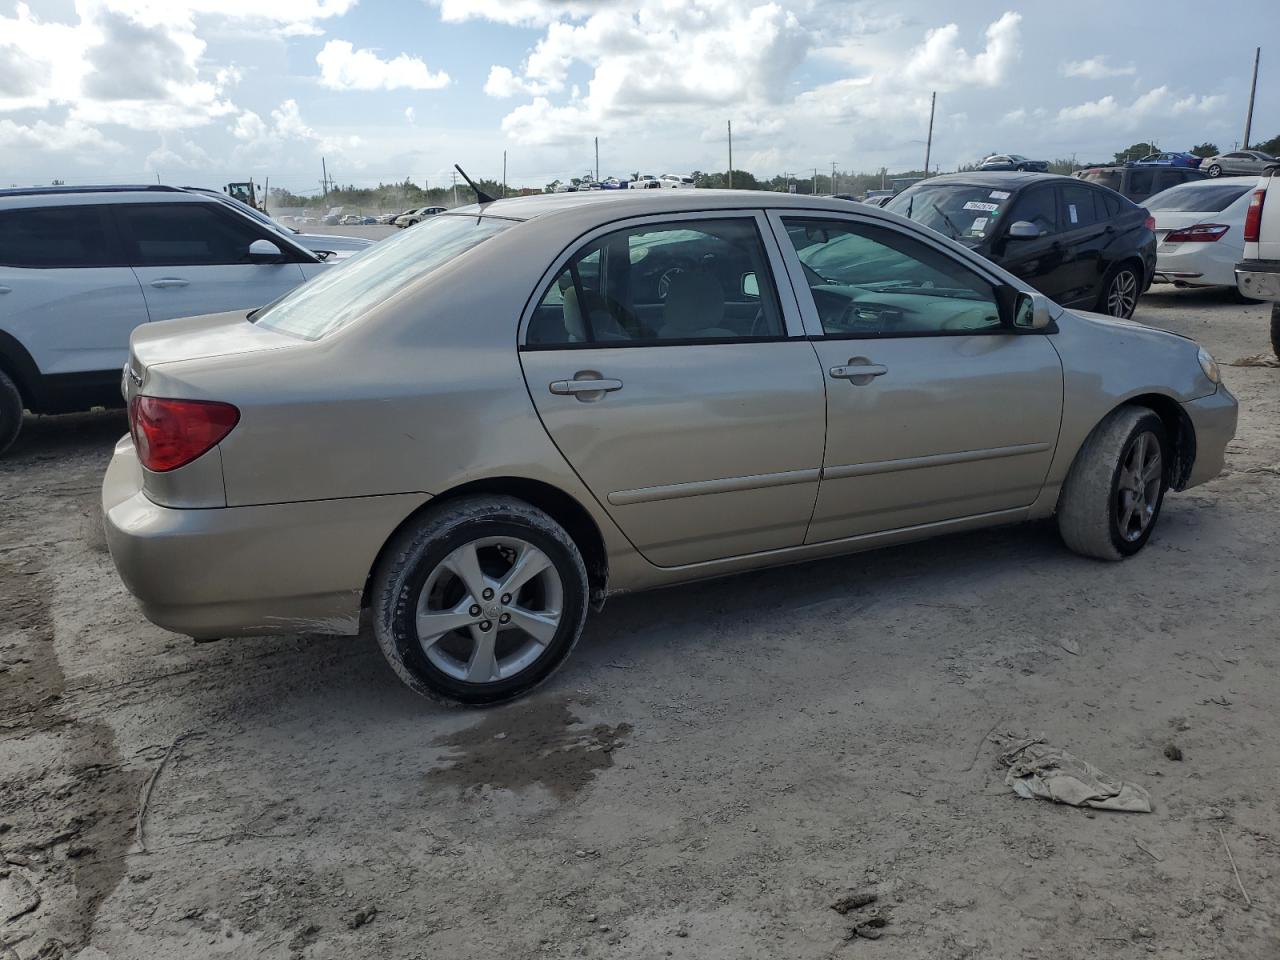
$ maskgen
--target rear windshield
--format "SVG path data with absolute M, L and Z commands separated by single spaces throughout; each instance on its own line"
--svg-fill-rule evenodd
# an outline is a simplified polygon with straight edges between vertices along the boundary
M 1147 199 L 1144 204 L 1149 211 L 1188 212 L 1221 212 L 1253 188 L 1253 183 L 1217 183 L 1207 184 L 1201 181 L 1193 181 L 1170 188 Z
M 311 340 L 319 339 L 350 323 L 413 282 L 433 272 L 490 237 L 514 225 L 512 221 L 485 217 L 439 216 L 415 226 L 396 237 L 377 244 L 339 266 L 331 267 L 257 313 L 252 320 L 265 328 Z
M 929 186 L 918 185 L 899 195 L 885 205 L 885 209 L 910 218 L 952 238 L 970 243 L 975 243 L 994 233 L 1012 200 L 1012 191 L 995 187 L 952 183 Z

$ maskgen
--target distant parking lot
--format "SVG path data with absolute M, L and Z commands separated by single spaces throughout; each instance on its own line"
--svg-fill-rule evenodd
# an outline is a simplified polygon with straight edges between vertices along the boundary
M 1170 500 L 1150 548 L 1119 568 L 1067 554 L 1050 524 L 969 535 L 617 600 L 589 624 L 577 656 L 531 699 L 485 713 L 440 709 L 403 689 L 370 639 L 275 638 L 196 645 L 145 623 L 105 554 L 97 503 L 101 474 L 125 418 L 116 412 L 31 420 L 0 469 L 0 849 L 0 905 L 39 903 L 3 928 L 23 959 L 55 940 L 96 957 L 796 957 L 961 958 L 1035 956 L 1275 957 L 1280 834 L 1276 624 L 1280 621 L 1280 369 L 1224 366 L 1226 381 L 1241 400 L 1241 423 L 1223 477 Z M 1152 793 L 1152 815 L 1091 813 L 1013 796 L 986 737 L 992 731 L 1040 734 Z M 1177 291 L 1143 297 L 1137 319 L 1196 337 L 1225 363 L 1266 351 L 1266 306 L 1239 306 L 1218 294 Z M 850 922 L 828 906 L 852 888 L 873 890 L 886 923 L 879 943 L 845 943 Z

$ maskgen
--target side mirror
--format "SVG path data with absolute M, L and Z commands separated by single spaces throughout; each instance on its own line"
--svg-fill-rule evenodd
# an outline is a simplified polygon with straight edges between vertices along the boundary
M 1022 291 L 1008 284 L 1002 284 L 995 289 L 997 305 L 1001 322 L 1005 327 L 1020 331 L 1036 331 L 1045 329 L 1052 324 L 1056 313 L 1052 301 L 1041 294 Z
M 759 283 L 757 275 L 753 272 L 742 274 L 740 287 L 742 295 L 754 299 L 758 299 L 760 295 Z
M 249 260 L 254 263 L 275 263 L 281 259 L 282 253 L 279 247 L 274 243 L 265 239 L 258 239 L 251 243 L 248 250 Z
M 1016 221 L 1009 226 L 1007 235 L 1009 239 L 1018 240 L 1039 238 L 1042 234 L 1040 228 L 1028 221 Z

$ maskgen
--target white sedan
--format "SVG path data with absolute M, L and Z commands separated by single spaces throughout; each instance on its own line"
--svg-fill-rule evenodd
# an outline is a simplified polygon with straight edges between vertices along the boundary
M 1249 176 L 1185 182 L 1152 196 L 1144 204 L 1154 219 L 1158 243 L 1154 282 L 1193 287 L 1235 287 L 1234 266 L 1243 256 L 1243 230 L 1245 217 L 1255 180 Z

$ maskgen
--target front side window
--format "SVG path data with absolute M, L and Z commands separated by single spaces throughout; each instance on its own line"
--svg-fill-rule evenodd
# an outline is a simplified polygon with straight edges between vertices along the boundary
M 1049 235 L 1058 232 L 1059 226 L 1056 195 L 1053 187 L 1045 185 L 1031 188 L 1019 195 L 1011 213 L 1009 222 L 1025 221 L 1031 223 L 1039 229 L 1042 235 Z
M 787 234 L 801 262 L 826 336 L 885 337 L 931 334 L 958 334 L 1000 330 L 1001 324 L 993 285 L 947 254 L 896 231 L 875 225 L 805 218 L 783 218 Z
M 120 262 L 108 237 L 101 206 L 65 205 L 40 208 L 21 208 L 0 212 L 0 265 L 23 268 L 56 268 L 105 266 Z
M 266 328 L 311 340 L 318 339 L 350 323 L 408 285 L 438 269 L 493 236 L 513 226 L 513 221 L 485 217 L 439 216 L 397 236 L 380 242 L 338 268 L 331 268 L 254 315 L 254 322 Z
M 192 204 L 152 203 L 128 205 L 118 207 L 129 241 L 130 263 L 134 266 L 212 265 L 250 264 L 249 247 L 255 241 L 264 237 L 248 219 L 220 211 L 219 204 Z
M 542 348 L 580 344 L 607 346 L 772 338 L 785 336 L 782 314 L 763 245 L 754 219 L 736 218 L 648 225 L 620 230 L 589 243 L 569 261 L 542 297 L 529 324 L 525 343 Z

